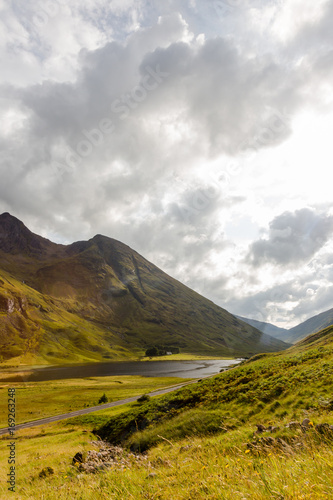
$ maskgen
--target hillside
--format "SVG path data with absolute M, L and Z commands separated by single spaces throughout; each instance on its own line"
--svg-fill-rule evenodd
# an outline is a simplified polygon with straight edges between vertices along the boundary
M 290 329 L 285 329 L 277 327 L 275 325 L 246 318 L 239 316 L 236 317 L 261 331 L 284 342 L 293 344 L 313 333 L 317 333 L 333 324 L 333 309 L 321 313 L 311 318 Z
M 168 395 L 150 399 L 146 397 L 125 407 L 105 410 L 89 415 L 73 418 L 63 423 L 18 432 L 17 438 L 20 445 L 20 487 L 17 498 L 34 498 L 37 487 L 41 497 L 50 499 L 83 498 L 98 500 L 112 498 L 116 500 L 150 498 L 185 500 L 191 499 L 206 500 L 234 499 L 263 500 L 270 498 L 278 500 L 318 500 L 333 498 L 333 327 L 303 340 L 282 353 L 256 355 L 239 366 L 206 380 L 199 381 Z M 6 469 L 8 438 L 0 440 L 4 472 Z M 114 386 L 122 382 L 113 378 L 113 386 L 104 385 L 106 392 L 114 390 Z M 65 389 L 61 385 L 49 389 L 49 393 Z M 0 493 L 5 491 L 5 471 Z M 32 391 L 42 390 L 33 383 Z M 28 446 L 29 453 L 24 453 L 23 444 Z M 34 456 L 38 457 L 38 462 L 30 458 Z M 96 384 L 95 379 L 88 384 Z
M 331 309 L 313 317 L 298 325 L 288 330 L 288 336 L 286 336 L 284 341 L 289 342 L 296 342 L 300 340 L 313 333 L 316 333 L 332 325 L 333 325 L 333 309 Z
M 203 382 L 186 387 L 159 400 L 153 400 L 141 407 L 114 417 L 106 424 L 98 430 L 98 435 L 114 444 L 122 443 L 136 449 L 145 450 L 161 441 L 161 436 L 168 439 L 194 434 L 193 417 L 198 412 L 198 419 L 201 411 L 202 428 L 209 424 L 211 432 L 221 432 L 221 423 L 215 424 L 217 412 L 219 422 L 224 421 L 240 427 L 245 422 L 261 423 L 276 422 L 285 418 L 294 419 L 304 417 L 313 411 L 329 409 L 333 411 L 333 328 L 329 327 L 321 332 L 310 336 L 283 352 L 274 354 L 260 354 L 236 367 Z
M 58 245 L 29 231 L 22 222 L 6 212 L 0 216 L 0 301 L 1 309 L 0 336 L 2 359 L 8 360 L 19 357 L 22 362 L 56 363 L 120 358 L 142 355 L 148 347 L 158 344 L 168 347 L 176 347 L 187 353 L 226 356 L 246 356 L 261 352 L 270 352 L 285 349 L 287 345 L 262 333 L 231 315 L 226 311 L 169 276 L 123 243 L 104 236 L 98 235 L 88 241 L 76 242 L 70 245 Z
M 105 491 L 120 500 L 125 484 L 129 485 L 126 490 L 128 496 L 141 499 L 142 491 L 148 498 L 151 491 L 162 499 L 172 498 L 225 499 L 241 498 L 262 500 L 266 498 L 318 500 L 332 498 L 333 492 L 333 396 L 333 328 L 309 336 L 283 353 L 258 355 L 238 366 L 212 378 L 188 386 L 169 395 L 152 399 L 113 416 L 105 423 L 106 415 L 91 419 L 80 417 L 67 424 L 73 426 L 95 425 L 94 433 L 109 443 L 98 446 L 99 456 L 118 453 L 112 467 L 104 466 L 103 459 L 96 460 L 96 451 L 81 453 L 82 463 L 74 463 L 75 468 L 91 480 L 102 467 Z M 71 492 L 81 492 L 81 485 L 74 481 Z M 91 487 L 97 492 L 98 482 L 91 482 Z M 51 491 L 45 482 L 45 492 Z

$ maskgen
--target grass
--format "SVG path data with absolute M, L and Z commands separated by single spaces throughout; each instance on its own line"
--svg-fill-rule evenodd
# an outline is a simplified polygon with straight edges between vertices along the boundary
M 230 499 L 262 500 L 266 499 L 287 500 L 321 500 L 333 497 L 333 452 L 331 443 L 318 442 L 313 438 L 309 439 L 306 446 L 298 452 L 287 454 L 273 448 L 257 455 L 248 452 L 245 443 L 253 436 L 253 428 L 247 425 L 222 435 L 190 438 L 178 441 L 162 442 L 148 452 L 147 460 L 143 463 L 134 464 L 126 469 L 115 467 L 102 474 L 88 475 L 79 474 L 71 462 L 76 452 L 97 448 L 90 443 L 95 438 L 88 432 L 83 432 L 79 426 L 69 428 L 61 424 L 53 424 L 45 428 L 18 432 L 16 440 L 17 453 L 18 487 L 14 499 L 35 499 L 38 491 L 38 498 L 54 500 L 72 498 L 85 499 L 112 499 L 116 500 L 133 499 L 185 500 Z M 0 490 L 1 500 L 10 498 L 4 486 L 6 468 L 6 440 L 2 439 L 0 443 L 1 484 Z M 39 472 L 46 466 L 54 468 L 54 475 L 46 479 L 39 478 Z
M 81 379 L 71 379 L 54 381 L 40 382 L 10 383 L 10 387 L 16 389 L 17 411 L 17 424 L 50 416 L 69 412 L 98 404 L 99 399 L 105 392 L 110 402 L 154 391 L 159 388 L 175 385 L 181 382 L 180 378 L 129 376 L 95 377 Z M 8 384 L 1 384 L 0 393 L 0 428 L 7 426 L 7 396 Z
M 169 361 L 173 360 L 180 361 L 189 361 L 202 360 L 213 359 L 211 360 L 218 359 L 218 360 L 225 359 L 234 359 L 234 357 L 213 356 L 197 355 L 184 352 L 184 353 L 175 354 L 163 356 L 154 357 L 150 357 L 144 356 L 140 358 L 140 361 Z
M 186 387 L 172 394 L 153 399 L 139 406 L 129 405 L 125 408 L 119 408 L 49 426 L 17 433 L 17 455 L 18 485 L 15 497 L 19 500 L 37 498 L 55 500 L 74 498 L 85 500 L 94 499 L 207 500 L 266 500 L 320 500 L 333 498 L 333 433 L 321 434 L 316 428 L 316 424 L 327 423 L 333 425 L 333 327 L 280 354 L 259 356 L 215 377 Z M 71 464 L 74 453 L 94 448 L 90 441 L 97 439 L 89 431 L 98 428 L 97 434 L 140 452 L 145 450 L 146 460 L 131 463 L 127 468 L 115 465 L 101 474 L 82 474 Z M 1 479 L 5 478 L 8 438 L 0 440 Z M 307 432 L 285 427 L 292 420 L 302 421 L 307 416 L 313 423 Z M 255 434 L 256 424 L 273 425 L 280 427 L 276 433 Z M 39 473 L 43 467 L 53 467 L 55 474 L 45 479 L 40 478 Z M 2 482 L 1 498 L 7 499 L 8 495 Z M 267 436 L 273 439 L 267 444 Z
M 190 415 L 195 410 L 202 411 L 201 420 L 203 428 L 207 425 L 206 421 L 213 419 L 214 412 L 219 411 L 220 419 L 226 424 L 241 426 L 245 421 L 254 424 L 259 421 L 265 424 L 283 418 L 303 418 L 308 411 L 326 411 L 328 405 L 333 408 L 333 331 L 331 327 L 329 339 L 323 338 L 309 345 L 302 344 L 296 348 L 292 348 L 285 353 L 255 356 L 251 362 L 247 362 L 220 375 L 186 387 L 157 400 L 152 400 L 141 407 L 113 418 L 99 430 L 99 435 L 114 442 L 124 442 L 137 449 L 145 450 L 154 445 L 160 440 L 157 436 L 161 435 L 168 439 L 174 439 L 176 430 L 181 425 L 190 432 L 192 428 Z M 135 432 L 137 425 L 142 432 Z
M 115 360 L 134 359 L 143 351 L 133 348 L 129 350 L 115 332 L 109 331 L 77 314 L 77 302 L 71 298 L 62 299 L 43 294 L 4 271 L 0 269 L 0 346 L 1 350 L 0 357 L 1 367 L 12 366 L 59 364 L 94 362 L 111 359 Z M 7 314 L 7 305 L 8 300 L 12 301 L 14 308 L 12 314 Z

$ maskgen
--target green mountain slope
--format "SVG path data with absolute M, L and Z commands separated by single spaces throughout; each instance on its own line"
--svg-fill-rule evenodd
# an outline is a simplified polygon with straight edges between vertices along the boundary
M 329 327 L 321 332 L 312 335 L 282 353 L 257 355 L 248 361 L 217 376 L 186 387 L 157 400 L 152 400 L 141 406 L 113 417 L 96 431 L 99 436 L 113 443 L 121 443 L 136 449 L 145 450 L 164 440 L 174 440 L 218 433 L 223 433 L 229 430 L 257 424 L 284 426 L 288 421 L 298 419 L 302 422 L 305 417 L 318 419 L 333 411 L 333 328 Z
M 231 315 L 226 311 L 169 276 L 123 243 L 100 235 L 88 241 L 77 242 L 67 246 L 55 244 L 30 232 L 19 220 L 7 213 L 0 216 L 0 273 L 2 277 L 0 284 L 0 298 L 2 305 L 0 328 L 1 351 L 3 361 L 14 356 L 32 357 L 39 362 L 59 363 L 91 360 L 114 359 L 121 357 L 142 355 L 148 346 L 157 345 L 180 348 L 185 352 L 196 354 L 231 356 L 246 356 L 261 352 L 270 352 L 285 349 L 287 345 L 262 333 Z

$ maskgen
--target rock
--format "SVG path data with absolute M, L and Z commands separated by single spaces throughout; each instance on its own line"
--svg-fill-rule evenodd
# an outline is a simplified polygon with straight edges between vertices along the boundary
M 45 478 L 50 476 L 54 474 L 54 469 L 51 467 L 45 467 L 40 471 L 39 476 L 41 478 Z
M 305 419 L 304 419 L 301 425 L 305 427 L 309 427 L 310 421 L 311 420 L 307 418 Z
M 97 470 L 99 471 L 103 471 L 107 469 L 107 465 L 104 463 L 102 464 L 98 464 L 96 467 Z
M 73 459 L 73 464 L 78 466 L 79 472 L 90 473 L 96 473 L 105 471 L 105 469 L 112 467 L 122 470 L 129 467 L 135 462 L 140 462 L 147 461 L 147 456 L 143 455 L 137 455 L 127 452 L 122 448 L 117 446 L 113 446 L 105 442 L 100 441 L 96 442 L 92 442 L 93 445 L 98 446 L 99 450 L 90 450 L 86 452 L 78 452 Z
M 266 432 L 271 432 L 271 433 L 275 432 L 279 430 L 279 427 L 275 426 L 270 426 L 266 428 Z
M 285 441 L 281 438 L 277 438 L 276 441 L 280 448 L 282 448 L 283 452 L 291 454 L 295 454 L 294 453 L 290 445 Z
M 294 421 L 293 421 L 286 425 L 288 426 L 285 426 L 291 429 L 296 429 L 301 427 L 301 426 L 300 422 Z
M 330 429 L 330 425 L 327 423 L 320 423 L 322 424 L 317 424 L 315 428 L 318 433 L 323 434 L 332 434 L 332 430 Z
M 76 464 L 85 462 L 86 458 L 86 453 L 82 452 L 77 452 L 73 458 L 72 461 L 72 465 L 76 465 Z
M 157 474 L 155 473 L 151 473 L 149 474 L 148 474 L 147 478 L 153 478 L 157 477 Z
M 261 433 L 265 431 L 266 431 L 266 427 L 264 425 L 260 424 L 256 424 L 257 428 L 257 432 L 256 430 L 257 433 Z

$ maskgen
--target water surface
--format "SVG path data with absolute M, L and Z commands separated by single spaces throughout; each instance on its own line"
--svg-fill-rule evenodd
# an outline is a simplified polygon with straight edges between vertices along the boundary
M 15 376 L 5 379 L 9 381 L 41 381 L 77 378 L 129 375 L 136 375 L 150 377 L 168 377 L 191 378 L 200 378 L 219 373 L 223 369 L 241 362 L 239 359 L 223 360 L 210 360 L 172 361 L 146 361 L 112 362 L 70 366 L 58 366 L 43 368 L 38 368 L 25 373 L 21 372 L 22 376 Z

